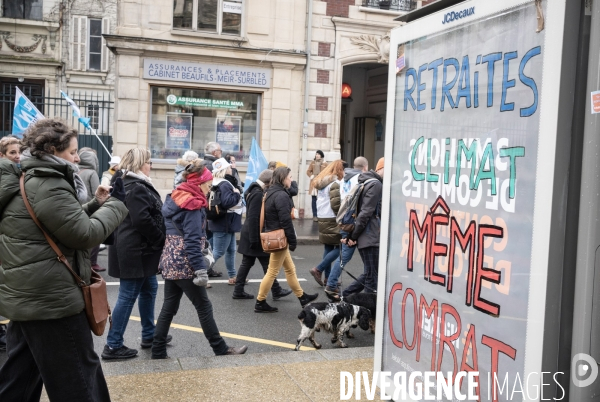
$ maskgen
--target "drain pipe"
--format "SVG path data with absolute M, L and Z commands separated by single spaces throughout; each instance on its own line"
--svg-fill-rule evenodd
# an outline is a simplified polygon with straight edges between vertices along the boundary
M 309 90 L 311 51 L 312 27 L 313 5 L 313 0 L 307 0 L 308 4 L 307 19 L 306 44 L 306 64 L 305 71 L 304 106 L 304 115 L 302 133 L 301 157 L 299 173 L 299 196 L 300 218 L 304 218 L 305 197 L 307 192 L 306 185 L 306 171 L 307 149 L 308 125 Z

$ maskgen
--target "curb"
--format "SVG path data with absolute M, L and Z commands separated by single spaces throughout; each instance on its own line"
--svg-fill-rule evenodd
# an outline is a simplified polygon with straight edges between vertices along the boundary
M 153 373 L 210 369 L 231 367 L 262 366 L 309 362 L 337 361 L 370 358 L 374 358 L 374 347 L 356 347 L 358 348 L 330 349 L 298 352 L 294 351 L 248 354 L 237 356 L 222 356 L 200 357 L 177 358 L 161 360 L 142 360 L 106 362 L 102 361 L 102 368 L 105 376 L 133 375 Z

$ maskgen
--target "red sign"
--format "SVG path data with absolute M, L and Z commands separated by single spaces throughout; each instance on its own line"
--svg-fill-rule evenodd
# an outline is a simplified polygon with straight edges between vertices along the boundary
M 342 98 L 350 98 L 352 93 L 352 89 L 350 85 L 346 83 L 343 83 L 342 86 Z
M 596 91 L 591 93 L 592 114 L 595 114 L 600 113 L 600 91 Z

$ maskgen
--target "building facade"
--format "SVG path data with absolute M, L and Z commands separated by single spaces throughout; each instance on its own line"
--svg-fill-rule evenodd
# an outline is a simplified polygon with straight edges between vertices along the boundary
M 23 91 L 46 116 L 58 116 L 68 119 L 72 116 L 67 104 L 60 98 L 60 90 L 72 97 L 85 115 L 90 117 L 92 125 L 100 135 L 111 136 L 113 129 L 113 91 L 115 79 L 114 68 L 115 57 L 109 52 L 102 35 L 113 33 L 117 25 L 117 0 L 2 0 L 0 14 L 0 115 L 2 123 L 0 136 L 12 133 L 12 114 L 16 87 Z M 84 128 L 79 126 L 80 133 L 85 134 Z M 76 120 L 71 120 L 76 125 Z

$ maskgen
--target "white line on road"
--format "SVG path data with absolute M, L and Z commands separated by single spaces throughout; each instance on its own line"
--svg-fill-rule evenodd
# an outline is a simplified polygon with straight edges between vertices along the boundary
M 228 284 L 228 280 L 226 279 L 222 279 L 224 280 L 209 280 L 210 285 L 211 284 Z M 119 282 L 107 282 L 105 283 L 109 286 L 117 286 L 121 283 Z M 251 279 L 250 278 L 249 283 L 259 283 L 263 280 L 259 279 Z M 304 278 L 298 278 L 298 282 L 308 281 Z M 278 279 L 280 278 L 276 279 L 280 282 L 287 282 L 287 279 Z M 164 285 L 164 281 L 158 281 L 159 286 L 160 285 Z

